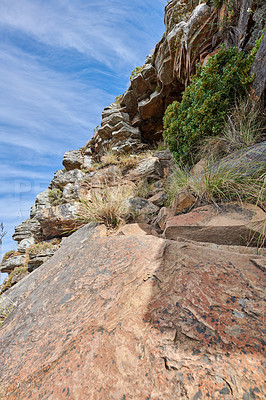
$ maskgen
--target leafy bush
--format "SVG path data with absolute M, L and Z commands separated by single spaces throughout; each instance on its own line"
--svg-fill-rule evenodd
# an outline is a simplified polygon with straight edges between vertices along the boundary
M 137 66 L 133 71 L 132 69 L 131 74 L 129 79 L 131 79 L 136 75 L 141 72 L 144 67 L 144 65 L 140 67 Z
M 191 84 L 186 88 L 181 102 L 174 101 L 166 110 L 164 118 L 164 138 L 169 146 L 169 148 L 178 162 L 192 163 L 197 151 L 197 147 L 202 140 L 208 136 L 219 135 L 222 131 L 226 114 L 238 98 L 245 95 L 253 78 L 249 76 L 249 72 L 260 44 L 262 37 L 248 56 L 243 52 L 234 47 L 227 49 L 222 48 L 216 55 L 211 57 L 204 68 L 199 67 L 197 73 L 192 79 Z

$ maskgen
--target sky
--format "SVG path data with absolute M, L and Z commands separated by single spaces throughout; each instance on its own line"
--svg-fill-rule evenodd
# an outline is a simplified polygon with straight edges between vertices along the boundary
M 0 222 L 3 221 L 7 234 L 4 238 L 0 256 L 9 250 L 16 249 L 16 243 L 10 238 L 14 232 L 14 226 L 29 217 L 30 208 L 34 203 L 36 195 L 46 189 L 56 170 L 62 168 L 61 162 L 65 151 L 81 148 L 92 136 L 95 127 L 101 123 L 101 111 L 126 90 L 131 71 L 144 63 L 146 57 L 161 38 L 164 31 L 163 16 L 166 0 L 0 0 L 0 133 Z

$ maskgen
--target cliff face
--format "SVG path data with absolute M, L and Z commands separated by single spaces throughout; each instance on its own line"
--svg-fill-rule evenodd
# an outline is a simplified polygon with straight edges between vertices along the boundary
M 262 342 L 263 317 L 262 290 L 265 259 L 251 246 L 257 246 L 261 238 L 261 224 L 265 223 L 265 210 L 249 205 L 226 204 L 218 209 L 210 205 L 190 210 L 200 205 L 195 197 L 187 193 L 179 193 L 172 209 L 164 207 L 166 199 L 164 187 L 174 162 L 168 150 L 147 152 L 162 136 L 162 119 L 166 108 L 174 100 L 179 100 L 199 62 L 203 65 L 222 45 L 233 46 L 249 51 L 261 35 L 265 19 L 265 2 L 246 0 L 221 3 L 218 9 L 212 2 L 171 0 L 165 8 L 165 33 L 153 52 L 131 76 L 129 90 L 103 111 L 101 125 L 84 148 L 66 153 L 63 161 L 64 169 L 57 171 L 48 188 L 38 195 L 28 219 L 15 228 L 14 238 L 18 243 L 18 251 L 7 255 L 1 264 L 1 271 L 10 273 L 2 291 L 17 306 L 1 327 L 0 397 L 10 399 L 168 399 L 263 399 Z M 111 205 L 112 197 L 119 197 L 122 192 L 127 193 L 121 201 L 129 222 L 116 233 L 101 224 L 90 224 L 80 228 L 85 223 L 76 217 L 104 194 Z M 265 163 L 266 141 L 225 162 L 234 163 L 241 173 L 254 173 L 254 162 Z M 262 99 L 265 86 L 265 35 L 251 70 L 255 75 L 252 92 L 254 98 Z M 250 248 L 242 247 L 248 242 Z

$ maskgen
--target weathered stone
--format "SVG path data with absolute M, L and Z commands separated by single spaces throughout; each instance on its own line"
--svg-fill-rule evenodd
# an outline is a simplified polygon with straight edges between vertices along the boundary
M 140 161 L 139 165 L 128 173 L 127 178 L 131 180 L 138 180 L 146 178 L 151 180 L 160 178 L 162 173 L 162 169 L 159 161 L 158 158 L 154 157 L 149 157 Z
M 167 178 L 174 165 L 174 161 L 172 155 L 168 149 L 165 150 L 156 152 L 154 155 L 154 156 L 158 158 L 162 167 L 162 176 L 165 178 Z
M 91 156 L 87 154 L 87 155 L 85 154 L 83 158 L 83 162 L 82 167 L 84 170 L 90 170 L 93 166 L 93 160 Z
M 49 400 L 77 399 L 165 399 L 250 399 L 264 400 L 263 341 L 264 320 L 263 297 L 264 278 L 262 271 L 249 261 L 250 255 L 233 254 L 192 245 L 156 238 L 152 236 L 115 236 L 91 240 L 91 232 L 85 226 L 70 237 L 51 259 L 8 291 L 8 297 L 18 305 L 1 327 L 0 380 L 0 398 L 12 400 L 36 398 Z
M 77 220 L 78 208 L 77 204 L 68 203 L 57 206 L 43 209 L 37 213 L 36 217 L 39 222 L 42 229 L 43 238 L 48 239 L 65 235 L 76 229 L 79 225 Z
M 137 101 L 134 95 L 133 90 L 128 89 L 124 94 L 122 97 L 121 101 L 121 105 L 125 106 L 127 110 L 128 113 L 135 113 L 137 110 Z
M 250 73 L 252 77 L 254 73 L 256 75 L 252 84 L 252 89 L 257 100 L 262 98 L 263 93 L 265 93 L 266 77 L 266 70 L 265 66 L 266 62 L 266 35 L 264 34 L 260 47 L 257 53 L 250 72 Z
M 62 163 L 65 168 L 69 171 L 70 170 L 81 169 L 82 167 L 83 159 L 82 155 L 81 150 L 75 150 L 73 151 L 67 151 L 64 155 L 63 161 Z
M 126 206 L 128 209 L 128 215 L 132 214 L 132 215 L 137 222 L 144 223 L 149 223 L 154 216 L 155 214 L 159 212 L 159 207 L 151 203 L 147 200 L 140 197 L 132 197 L 125 201 Z
M 80 183 L 85 179 L 86 175 L 86 173 L 78 169 L 75 169 L 70 171 L 58 170 L 54 175 L 54 177 L 49 186 L 50 189 L 56 188 L 60 188 L 62 190 L 69 183 Z
M 164 236 L 169 239 L 175 239 L 180 238 L 203 242 L 211 242 L 223 245 L 245 245 L 256 246 L 260 237 L 262 228 L 265 223 L 266 213 L 254 205 L 250 204 L 239 205 L 239 204 L 230 203 L 217 206 L 213 205 L 208 205 L 197 208 L 189 213 L 180 215 L 173 217 L 169 217 L 166 223 L 166 227 L 164 232 Z
M 92 178 L 88 181 L 88 186 L 93 187 L 100 187 L 108 185 L 118 184 L 121 178 L 121 170 L 119 166 L 113 165 L 106 167 L 96 171 Z
M 49 193 L 50 191 L 51 190 L 47 189 L 46 190 L 40 193 L 36 196 L 35 205 L 31 207 L 30 217 L 32 218 L 36 215 L 37 211 L 41 209 L 46 207 L 50 207 Z
M 163 231 L 164 231 L 166 225 L 166 221 L 170 213 L 170 209 L 166 207 L 162 207 L 153 222 L 155 224 L 153 225 L 158 225 L 162 232 Z
M 37 250 L 36 253 L 29 253 L 28 269 L 29 273 L 36 269 L 54 255 L 55 253 L 58 249 L 58 245 L 52 245 L 48 247 L 42 246 L 40 246 L 40 250 Z
M 24 239 L 27 239 L 33 237 L 37 240 L 39 240 L 42 238 L 42 234 L 41 227 L 37 219 L 34 217 L 35 218 L 27 219 L 24 221 L 19 225 L 15 227 L 15 232 L 12 237 L 14 241 L 20 242 Z
M 163 100 L 161 94 L 156 92 L 153 92 L 150 97 L 149 99 L 142 100 L 142 101 L 138 103 L 138 109 L 141 116 L 143 120 L 152 118 L 163 114 Z
M 154 204 L 159 207 L 162 207 L 166 201 L 168 197 L 164 191 L 159 191 L 161 192 L 157 192 L 156 194 L 149 198 L 149 202 L 153 203 Z
M 35 241 L 33 237 L 28 237 L 30 238 L 23 239 L 19 244 L 17 248 L 17 250 L 21 253 L 25 253 L 28 248 L 35 243 Z
M 115 234 L 116 235 L 135 236 L 144 236 L 153 234 L 153 229 L 151 225 L 143 223 L 134 223 L 132 224 L 127 224 L 121 227 Z
M 117 125 L 120 122 L 125 122 L 129 123 L 129 115 L 126 113 L 120 111 L 116 111 L 103 118 L 101 123 L 103 127 L 106 124 L 113 126 Z
M 183 190 L 177 194 L 173 203 L 172 209 L 171 212 L 171 216 L 174 216 L 183 212 L 185 212 L 189 210 L 195 203 L 196 202 L 196 198 L 190 193 Z
M 77 184 L 69 183 L 64 187 L 63 192 L 63 201 L 66 203 L 72 202 L 78 200 L 80 197 L 80 190 L 81 188 L 80 184 Z
M 20 267 L 24 265 L 25 261 L 25 256 L 23 255 L 18 255 L 9 258 L 6 260 L 2 261 L 2 262 L 0 265 L 0 269 L 1 273 L 9 273 L 15 269 L 16 267 Z
M 139 101 L 143 99 L 149 95 L 151 91 L 148 84 L 140 73 L 139 73 L 135 75 L 135 76 L 131 78 L 131 85 L 135 99 L 136 97 L 137 101 Z

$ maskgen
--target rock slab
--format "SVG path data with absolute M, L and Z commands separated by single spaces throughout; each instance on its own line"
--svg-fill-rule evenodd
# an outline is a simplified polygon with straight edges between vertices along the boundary
M 8 291 L 8 297 L 19 304 L 0 328 L 0 398 L 12 400 L 22 399 L 121 400 L 163 399 L 167 400 L 216 399 L 222 400 L 239 399 L 264 399 L 263 340 L 263 271 L 250 261 L 250 255 L 231 254 L 224 251 L 210 249 L 150 236 L 115 236 L 92 238 L 94 228 L 89 224 L 67 239 L 51 259 Z M 256 262 L 260 264 L 261 258 L 256 256 Z

